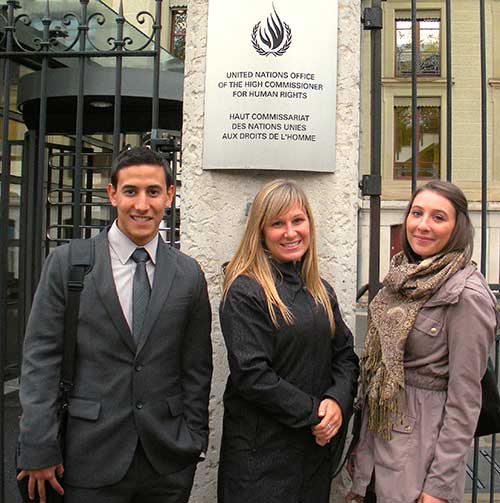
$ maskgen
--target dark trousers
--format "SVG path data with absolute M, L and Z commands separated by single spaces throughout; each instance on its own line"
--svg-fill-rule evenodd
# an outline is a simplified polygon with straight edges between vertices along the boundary
M 373 472 L 372 477 L 372 478 L 366 492 L 364 503 L 376 503 L 377 501 L 376 495 L 375 492 L 375 475 Z
M 64 484 L 65 494 L 64 503 L 188 503 L 196 467 L 195 463 L 177 472 L 166 474 L 158 474 L 148 460 L 140 444 L 139 444 L 130 467 L 123 479 L 113 485 L 96 488 L 83 488 Z M 98 463 L 95 469 L 99 469 Z
M 377 500 L 376 497 L 375 493 L 370 490 L 369 489 L 366 493 L 365 500 L 364 498 L 364 503 L 376 503 Z

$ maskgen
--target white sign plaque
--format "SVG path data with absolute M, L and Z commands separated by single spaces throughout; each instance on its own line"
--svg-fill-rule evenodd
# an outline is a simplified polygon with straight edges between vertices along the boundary
M 338 0 L 317 0 L 310 6 L 300 0 L 209 0 L 203 165 L 205 169 L 264 169 L 330 172 L 334 170 L 336 97 Z

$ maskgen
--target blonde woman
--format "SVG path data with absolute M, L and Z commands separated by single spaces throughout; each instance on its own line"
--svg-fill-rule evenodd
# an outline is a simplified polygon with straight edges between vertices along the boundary
M 276 180 L 266 184 L 255 197 L 241 243 L 235 255 L 225 269 L 224 291 L 220 311 L 222 330 L 227 349 L 230 372 L 224 396 L 224 419 L 218 487 L 219 503 L 327 503 L 329 499 L 330 477 L 333 455 L 343 442 L 339 429 L 348 421 L 357 387 L 358 359 L 354 352 L 352 335 L 342 319 L 335 294 L 331 286 L 319 277 L 314 224 L 310 207 L 303 191 L 294 181 Z

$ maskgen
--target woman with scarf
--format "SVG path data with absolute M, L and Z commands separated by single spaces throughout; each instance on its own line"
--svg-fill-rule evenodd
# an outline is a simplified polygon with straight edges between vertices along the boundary
M 362 382 L 363 416 L 360 439 L 353 460 L 353 485 L 347 501 L 363 501 L 367 486 L 373 478 L 377 503 L 458 503 L 463 501 L 465 476 L 465 459 L 473 438 L 481 406 L 481 380 L 486 368 L 489 351 L 495 338 L 497 324 L 496 301 L 485 280 L 471 260 L 473 241 L 473 228 L 469 217 L 466 198 L 459 188 L 449 182 L 433 181 L 421 187 L 414 193 L 406 211 L 402 232 L 403 251 L 392 258 L 390 270 L 383 282 L 383 287 L 369 306 L 369 324 L 362 364 Z
M 224 419 L 219 471 L 218 503 L 328 503 L 329 497 L 333 453 L 343 445 L 342 425 L 347 425 L 357 387 L 358 359 L 353 350 L 353 337 L 342 319 L 335 294 L 331 286 L 319 277 L 313 218 L 305 194 L 294 181 L 276 180 L 266 184 L 255 197 L 239 248 L 225 269 L 224 287 L 220 313 L 222 331 L 227 349 L 230 372 L 224 396 Z

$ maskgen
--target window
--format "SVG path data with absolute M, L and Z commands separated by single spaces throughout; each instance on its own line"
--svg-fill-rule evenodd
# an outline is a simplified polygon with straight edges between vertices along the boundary
M 418 147 L 417 166 L 417 177 L 423 179 L 439 178 L 440 172 L 440 133 L 441 111 L 439 106 L 417 106 L 417 143 Z M 394 179 L 411 177 L 412 163 L 412 115 L 410 106 L 394 106 Z
M 422 76 L 441 76 L 441 70 L 440 17 L 426 17 L 421 19 L 417 18 L 417 75 Z M 400 18 L 396 19 L 395 68 L 395 75 L 406 77 L 411 75 L 412 65 L 412 24 L 410 16 L 405 16 Z
M 187 17 L 187 8 L 173 8 L 171 11 L 171 31 L 170 50 L 171 54 L 180 59 L 184 60 L 185 54 L 186 25 Z

